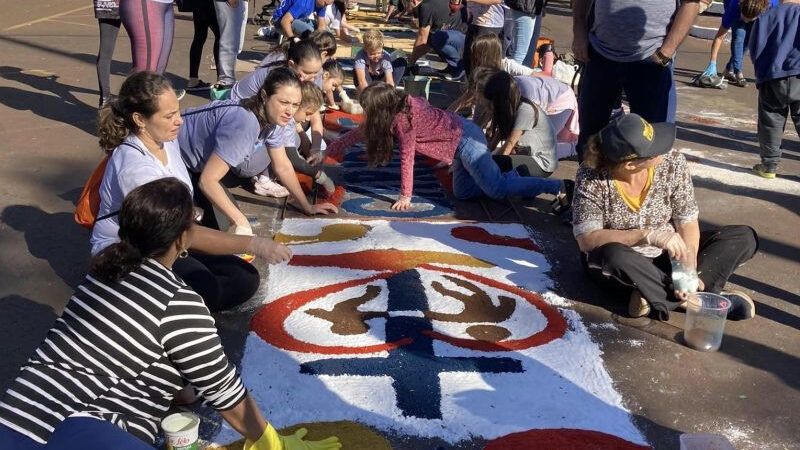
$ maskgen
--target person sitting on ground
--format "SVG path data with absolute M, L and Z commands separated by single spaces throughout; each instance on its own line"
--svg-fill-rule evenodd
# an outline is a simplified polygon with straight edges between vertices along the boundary
M 229 100 L 213 102 L 205 106 L 189 109 L 184 112 L 184 123 L 178 138 L 184 161 L 192 175 L 198 205 L 205 210 L 204 223 L 216 229 L 225 226 L 217 221 L 216 211 L 223 215 L 231 225 L 229 230 L 239 234 L 253 234 L 249 221 L 228 196 L 220 181 L 230 170 L 238 177 L 249 179 L 265 172 L 270 165 L 301 210 L 308 215 L 336 212 L 336 207 L 330 204 L 312 205 L 307 201 L 290 162 L 286 155 L 285 144 L 295 132 L 294 115 L 301 102 L 300 81 L 295 73 L 287 68 L 277 68 L 271 71 L 257 95 L 241 100 Z
M 324 17 L 328 31 L 332 32 L 341 40 L 345 42 L 351 42 L 357 38 L 352 37 L 350 33 L 360 33 L 360 30 L 356 27 L 348 24 L 346 14 L 346 6 L 343 0 L 336 0 L 330 5 L 326 6 Z
M 724 11 L 718 31 L 712 43 L 710 61 L 706 69 L 700 77 L 700 84 L 704 77 L 709 77 L 708 83 L 714 82 L 714 77 L 718 77 L 716 60 L 724 37 L 730 29 L 732 36 L 730 44 L 731 55 L 726 67 L 723 77 L 733 84 L 740 87 L 746 87 L 747 81 L 743 73 L 742 64 L 744 53 L 747 49 L 750 29 L 754 20 L 763 12 L 771 6 L 775 6 L 780 2 L 776 0 L 724 0 Z
M 161 178 L 133 189 L 125 198 L 119 212 L 119 241 L 93 257 L 86 277 L 66 304 L 64 311 L 5 393 L 0 404 L 0 448 L 22 450 L 54 448 L 153 449 L 161 420 L 166 416 L 172 400 L 187 382 L 236 430 L 247 438 L 245 449 L 280 450 L 294 448 L 287 441 L 296 441 L 299 436 L 280 436 L 263 416 L 223 351 L 214 320 L 202 298 L 176 274 L 174 264 L 185 256 L 196 238 L 191 194 L 184 183 L 174 178 Z M 321 441 L 303 441 L 317 449 L 333 450 L 340 448 L 337 437 L 330 437 Z
M 344 72 L 341 65 L 335 60 L 331 60 L 324 63 L 322 67 L 322 90 L 325 96 L 325 106 L 332 109 L 340 109 L 336 103 L 335 94 L 337 94 L 341 97 L 344 90 L 342 86 L 344 81 Z
M 333 0 L 283 0 L 275 10 L 272 17 L 272 22 L 284 36 L 293 41 L 298 41 L 302 38 L 304 33 L 309 33 L 315 30 L 323 30 L 327 27 L 324 19 L 325 7 L 333 3 Z M 313 13 L 317 18 L 315 26 L 314 20 L 310 17 Z
M 498 70 L 486 82 L 478 98 L 491 120 L 488 134 L 490 138 L 488 148 L 494 156 L 495 160 L 504 172 L 514 169 L 524 175 L 539 177 L 548 177 L 556 170 L 558 163 L 556 155 L 556 136 L 544 110 L 521 92 L 521 87 L 512 75 Z
M 434 50 L 443 62 L 448 63 L 443 75 L 447 80 L 460 80 L 465 73 L 461 56 L 463 52 L 467 25 L 467 11 L 460 2 L 454 10 L 451 9 L 449 0 L 412 0 L 412 6 L 417 9 L 419 26 L 412 53 L 408 60 L 412 73 L 416 73 L 418 68 L 414 67 L 418 60 L 427 54 L 430 49 Z
M 561 204 L 569 205 L 569 198 L 565 184 L 560 180 L 518 176 L 504 176 L 488 151 L 485 135 L 476 124 L 453 113 L 432 107 L 425 99 L 412 97 L 383 82 L 378 82 L 362 91 L 361 100 L 365 118 L 361 125 L 330 144 L 328 148 L 328 155 L 337 155 L 361 140 L 365 140 L 367 156 L 370 166 L 387 165 L 393 156 L 395 143 L 399 149 L 401 178 L 400 183 L 400 195 L 392 206 L 393 210 L 404 211 L 410 209 L 413 184 L 414 159 L 417 153 L 453 165 L 453 194 L 460 199 L 469 199 L 486 195 L 495 199 L 517 196 L 534 197 L 542 193 L 553 194 Z
M 356 55 L 354 59 L 354 81 L 360 93 L 373 82 L 382 81 L 395 87 L 402 77 L 407 66 L 407 60 L 401 57 L 392 60 L 390 55 L 384 48 L 384 36 L 379 30 L 369 29 L 362 35 L 363 47 Z
M 781 146 L 787 115 L 790 115 L 796 130 L 800 135 L 800 0 L 783 0 L 782 4 L 762 14 L 752 27 L 749 47 L 756 75 L 756 85 L 759 91 L 758 102 L 758 133 L 761 162 L 754 166 L 753 170 L 757 175 L 771 179 L 776 177 L 781 159 Z
M 296 132 L 290 137 L 285 146 L 287 155 L 295 171 L 313 178 L 315 182 L 322 186 L 329 197 L 335 192 L 335 186 L 331 179 L 327 176 L 322 167 L 322 160 L 314 163 L 309 163 L 311 144 L 308 134 L 309 118 L 319 110 L 323 103 L 324 97 L 322 90 L 313 83 L 306 82 L 301 84 L 301 92 L 302 98 L 300 106 L 294 116 L 296 124 Z
M 98 124 L 101 149 L 110 154 L 99 190 L 100 201 L 97 219 L 92 229 L 91 252 L 94 256 L 119 240 L 119 218 L 117 214 L 126 195 L 135 188 L 152 180 L 169 177 L 180 179 L 191 191 L 192 184 L 176 139 L 182 124 L 177 98 L 170 83 L 164 76 L 149 72 L 138 72 L 127 78 L 120 89 L 119 96 L 100 111 Z M 272 264 L 281 262 L 289 257 L 288 248 L 269 239 L 257 237 L 236 236 L 197 225 L 193 227 L 194 240 L 187 257 L 181 259 L 174 265 L 174 271 L 197 292 L 202 296 L 211 311 L 227 310 L 246 301 L 255 294 L 260 282 L 260 275 L 253 265 L 234 255 L 244 253 L 254 254 Z
M 675 290 L 671 282 L 672 258 L 689 270 L 695 269 L 699 278 L 699 290 L 724 295 L 733 303 L 728 319 L 748 319 L 755 315 L 754 303 L 745 293 L 737 291 L 722 292 L 726 282 L 736 268 L 753 257 L 758 247 L 758 239 L 754 230 L 747 226 L 728 226 L 700 232 L 698 221 L 699 212 L 686 160 L 681 153 L 672 149 L 676 131 L 675 125 L 670 123 L 650 124 L 637 114 L 627 114 L 613 121 L 587 141 L 583 162 L 577 174 L 573 208 L 573 232 L 582 253 L 581 262 L 590 277 L 610 292 L 621 292 L 629 299 L 628 310 L 631 317 L 646 316 L 653 310 L 661 320 L 667 320 L 670 312 L 687 300 L 687 293 Z

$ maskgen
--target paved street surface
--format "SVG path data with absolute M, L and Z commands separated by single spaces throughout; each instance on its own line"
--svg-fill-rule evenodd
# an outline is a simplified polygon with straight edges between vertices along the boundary
M 757 229 L 761 240 L 760 252 L 734 275 L 731 281 L 756 299 L 758 317 L 748 322 L 728 322 L 721 351 L 707 355 L 686 348 L 681 341 L 684 314 L 676 313 L 668 323 L 624 319 L 625 299 L 608 298 L 583 277 L 570 228 L 549 213 L 544 199 L 525 205 L 523 215 L 552 260 L 560 293 L 573 301 L 603 350 L 608 370 L 648 439 L 656 449 L 676 449 L 678 436 L 684 432 L 712 432 L 725 434 L 738 449 L 800 449 L 800 331 L 800 247 L 798 240 L 800 201 L 800 142 L 794 130 L 787 131 L 781 177 L 771 182 L 750 174 L 749 168 L 758 161 L 755 87 L 704 90 L 689 86 L 690 79 L 706 67 L 709 42 L 689 37 L 681 49 L 676 67 L 679 102 L 677 147 L 690 158 L 703 227 L 744 223 Z M 0 355 L 0 387 L 3 391 L 55 319 L 85 272 L 88 259 L 88 232 L 72 222 L 74 204 L 86 179 L 101 157 L 93 131 L 98 99 L 94 62 L 98 44 L 98 27 L 88 0 L 41 0 L 34 5 L 0 0 L 0 152 Z M 168 73 L 178 88 L 183 86 L 188 75 L 188 50 L 192 35 L 191 15 L 178 14 Z M 558 52 L 570 49 L 571 20 L 567 1 L 554 1 L 544 20 L 543 35 L 555 38 Z M 237 361 L 251 311 L 219 315 L 218 322 L 228 351 Z M 121 30 L 112 66 L 112 89 L 118 89 L 130 67 L 130 45 L 126 34 Z M 277 224 L 277 209 L 266 199 L 243 203 L 247 213 L 260 217 L 259 233 L 266 234 Z M 392 441 L 396 448 L 435 448 L 440 442 L 414 441 L 396 435 Z M 243 58 L 253 57 L 267 45 L 252 38 L 257 27 L 250 25 Z M 484 210 L 474 204 L 460 204 L 459 217 L 486 220 Z M 210 37 L 201 68 L 201 78 L 212 82 Z M 577 163 L 565 161 L 554 176 L 573 178 Z M 185 107 L 206 103 L 205 98 L 189 95 L 180 104 Z M 718 65 L 723 67 L 729 54 L 724 47 Z M 745 73 L 752 75 L 752 66 L 746 56 Z M 249 196 L 241 190 L 235 190 L 241 201 Z

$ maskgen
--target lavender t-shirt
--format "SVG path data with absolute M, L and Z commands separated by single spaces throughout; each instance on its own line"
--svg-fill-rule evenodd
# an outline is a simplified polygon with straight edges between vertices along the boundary
M 530 76 L 519 76 L 515 77 L 522 97 L 527 99 L 536 104 L 546 111 L 550 111 L 550 105 L 554 103 L 557 99 L 569 89 L 567 85 L 553 78 L 532 75 Z
M 504 10 L 502 4 L 488 5 L 479 4 L 468 0 L 467 3 L 468 12 L 472 18 L 472 25 L 488 28 L 502 28 L 504 25 Z
M 257 94 L 272 69 L 283 66 L 277 63 L 285 60 L 286 56 L 281 52 L 272 52 L 267 54 L 255 70 L 237 81 L 232 88 L 230 94 L 230 99 L 235 100 L 239 100 L 250 97 Z

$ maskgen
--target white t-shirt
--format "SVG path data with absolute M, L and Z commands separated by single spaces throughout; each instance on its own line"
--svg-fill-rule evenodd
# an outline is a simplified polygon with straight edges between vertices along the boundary
M 332 4 L 326 6 L 324 16 L 327 26 L 331 30 L 338 30 L 341 26 L 342 13 Z
M 177 140 L 164 143 L 168 163 L 164 165 L 149 151 L 138 137 L 130 135 L 113 152 L 106 167 L 100 189 L 100 204 L 97 218 L 114 212 L 118 212 L 125 195 L 135 188 L 154 180 L 170 177 L 176 178 L 185 184 L 192 193 L 192 186 L 190 177 L 186 167 L 183 162 Z M 90 240 L 92 255 L 96 254 L 108 246 L 119 241 L 118 236 L 119 223 L 118 216 L 116 215 L 95 222 Z

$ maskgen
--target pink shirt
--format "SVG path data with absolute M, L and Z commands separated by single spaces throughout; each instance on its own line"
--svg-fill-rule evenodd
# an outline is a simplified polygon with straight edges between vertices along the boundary
M 392 128 L 401 159 L 401 194 L 410 198 L 413 187 L 413 178 L 414 160 L 417 152 L 433 159 L 451 164 L 461 137 L 462 129 L 461 119 L 455 113 L 432 107 L 424 98 L 408 97 L 409 107 L 409 112 L 404 114 L 398 114 L 393 121 Z M 347 133 L 328 146 L 328 154 L 332 155 L 352 146 L 363 139 L 360 128 Z

